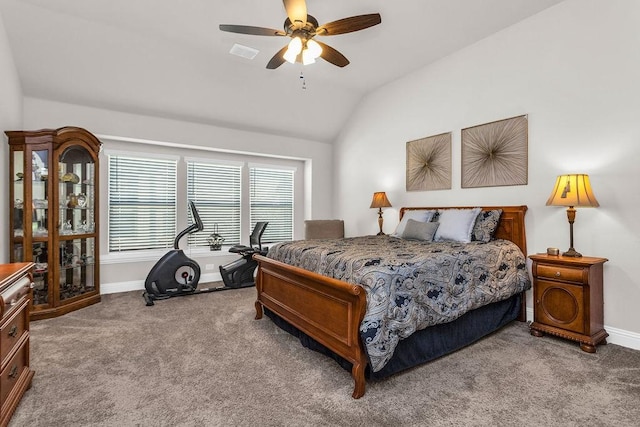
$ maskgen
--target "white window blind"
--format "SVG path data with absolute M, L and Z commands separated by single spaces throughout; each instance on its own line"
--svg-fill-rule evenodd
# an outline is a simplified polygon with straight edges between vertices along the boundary
M 109 155 L 108 199 L 109 211 L 109 252 L 116 252 L 167 248 L 172 247 L 176 232 L 176 179 L 177 161 L 168 159 L 146 158 L 123 155 Z
M 241 166 L 187 161 L 187 185 L 188 197 L 196 206 L 199 215 L 204 225 L 204 230 L 198 233 L 194 233 L 189 236 L 189 246 L 208 246 L 207 239 L 216 230 L 225 239 L 223 245 L 232 245 L 240 243 L 241 204 Z
M 293 234 L 294 178 L 294 171 L 289 169 L 284 170 L 260 167 L 250 167 L 250 221 L 252 230 L 257 221 L 268 221 L 269 223 L 262 237 L 262 243 L 292 240 Z

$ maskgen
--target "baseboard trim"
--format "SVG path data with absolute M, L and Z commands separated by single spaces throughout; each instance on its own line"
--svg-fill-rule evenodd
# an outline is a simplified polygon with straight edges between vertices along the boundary
M 609 335 L 607 338 L 607 342 L 613 344 L 619 345 L 625 347 L 636 350 L 640 350 L 640 333 L 636 333 L 605 325 L 604 327 Z M 527 308 L 527 321 L 529 322 L 533 321 L 533 308 Z
M 109 283 L 102 283 L 100 286 L 100 292 L 102 295 L 116 293 L 134 291 L 144 291 L 144 281 L 140 280 L 141 281 L 133 281 Z M 221 281 L 223 276 L 218 272 L 214 273 L 202 274 L 200 278 L 200 283 L 205 283 Z

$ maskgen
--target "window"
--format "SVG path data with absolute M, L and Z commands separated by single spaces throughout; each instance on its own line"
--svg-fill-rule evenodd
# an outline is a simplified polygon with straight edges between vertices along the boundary
M 269 223 L 262 238 L 262 243 L 268 243 L 293 239 L 294 174 L 295 170 L 291 169 L 279 169 L 257 166 L 250 166 L 250 221 L 252 229 L 257 221 L 268 221 Z
M 108 237 L 109 252 L 117 252 L 167 248 L 172 247 L 176 232 L 176 181 L 177 159 L 140 157 L 125 155 L 109 155 L 108 201 L 109 228 Z
M 241 165 L 206 163 L 198 161 L 187 160 L 187 187 L 188 199 L 194 202 L 204 226 L 203 232 L 191 234 L 189 238 L 189 246 L 208 246 L 207 237 L 217 231 L 225 239 L 223 243 L 227 245 L 240 244 L 241 204 Z

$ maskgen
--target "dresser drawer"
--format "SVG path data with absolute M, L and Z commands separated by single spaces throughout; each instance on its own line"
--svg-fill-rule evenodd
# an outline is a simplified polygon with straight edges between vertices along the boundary
M 0 401 L 5 402 L 8 396 L 22 374 L 24 370 L 28 370 L 28 340 L 23 338 L 19 349 L 2 371 L 0 375 Z
M 9 312 L 19 304 L 22 298 L 28 295 L 31 289 L 32 283 L 29 277 L 22 277 L 3 291 L 0 295 L 0 317 L 3 317 L 9 314 Z
M 6 357 L 19 342 L 28 329 L 28 318 L 29 314 L 28 309 L 28 302 L 27 298 L 23 298 L 17 310 L 12 313 L 8 318 L 2 320 L 0 328 L 0 362 L 2 362 L 2 366 L 4 366 Z
M 575 282 L 581 283 L 585 281 L 585 270 L 582 268 L 578 268 L 545 264 L 537 264 L 534 273 L 533 271 L 534 276 L 541 278 L 556 280 Z

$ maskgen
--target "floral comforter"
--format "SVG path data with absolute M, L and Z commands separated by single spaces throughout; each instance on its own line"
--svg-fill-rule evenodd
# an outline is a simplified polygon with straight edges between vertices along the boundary
M 495 240 L 488 243 L 427 242 L 386 236 L 366 236 L 353 238 L 283 242 L 270 247 L 268 257 L 288 264 L 364 287 L 367 295 L 367 310 L 360 327 L 360 332 L 374 372 L 379 371 L 391 358 L 398 342 L 416 331 L 433 325 L 452 321 L 469 311 L 490 303 L 506 299 L 531 287 L 524 255 L 514 243 L 504 240 Z

